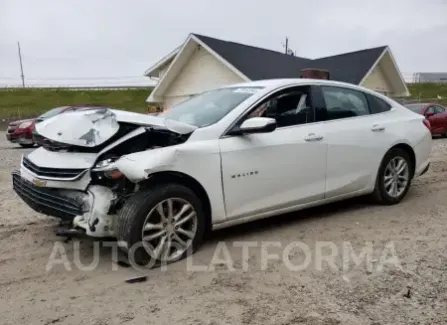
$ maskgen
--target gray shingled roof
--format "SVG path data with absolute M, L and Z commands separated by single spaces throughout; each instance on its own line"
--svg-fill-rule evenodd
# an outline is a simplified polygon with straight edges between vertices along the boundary
M 379 47 L 316 59 L 310 59 L 293 56 L 271 50 L 264 49 L 237 43 L 221 40 L 201 35 L 193 34 L 232 65 L 251 80 L 255 80 L 279 78 L 299 78 L 301 74 L 301 70 L 307 68 L 316 68 L 328 70 L 332 80 L 347 82 L 355 84 L 359 84 L 366 74 L 382 53 L 385 50 L 386 46 Z

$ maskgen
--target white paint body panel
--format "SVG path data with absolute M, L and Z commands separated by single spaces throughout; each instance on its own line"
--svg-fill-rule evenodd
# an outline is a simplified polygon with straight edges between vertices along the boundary
M 220 139 L 220 146 L 222 161 L 223 182 L 227 215 L 228 220 L 240 218 L 255 213 L 262 213 L 286 207 L 307 203 L 324 198 L 325 186 L 326 159 L 327 145 L 320 142 L 306 142 L 305 138 L 311 133 L 319 134 L 323 132 L 321 125 L 312 124 L 280 128 L 271 133 L 245 135 Z
M 395 145 L 401 144 L 411 146 L 416 157 L 415 176 L 419 175 L 428 165 L 431 148 L 431 134 L 422 122 L 423 118 L 390 100 L 365 88 L 347 84 L 322 80 L 288 79 L 261 81 L 243 84 L 237 86 L 260 86 L 264 88 L 235 108 L 218 122 L 209 126 L 196 129 L 187 125 L 175 125 L 180 130 L 195 129 L 184 144 L 139 152 L 124 156 L 115 162 L 119 170 L 131 181 L 137 183 L 156 173 L 169 172 L 178 172 L 193 178 L 205 189 L 211 204 L 211 222 L 216 229 L 244 222 L 372 192 L 380 164 L 386 152 Z M 237 136 L 226 136 L 225 133 L 237 119 L 258 102 L 282 88 L 297 85 L 335 85 L 371 93 L 394 105 L 392 110 L 385 113 L 279 128 L 272 132 Z M 77 168 L 81 165 L 90 169 L 96 158 L 95 154 L 49 152 L 44 149 L 37 149 L 28 157 L 37 165 L 56 168 Z M 117 113 L 118 119 L 137 120 L 143 124 L 173 125 L 170 121 L 147 115 L 127 113 Z M 90 173 L 86 173 L 80 182 L 50 181 L 47 186 L 58 188 L 89 190 Z M 108 215 L 104 215 L 100 224 L 105 225 L 108 235 L 114 232 L 108 228 L 113 224 Z M 23 176 L 30 180 L 36 177 L 22 167 Z M 77 219 L 79 226 L 83 224 L 84 217 Z M 108 205 L 102 201 L 103 208 Z M 380 131 L 373 131 L 376 126 Z

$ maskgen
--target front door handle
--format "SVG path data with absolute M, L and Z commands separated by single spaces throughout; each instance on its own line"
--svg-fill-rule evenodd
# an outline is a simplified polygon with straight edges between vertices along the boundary
M 305 141 L 309 141 L 307 142 L 314 141 L 319 141 L 323 139 L 323 136 L 319 135 L 317 135 L 314 133 L 310 133 L 306 138 L 305 136 Z
M 375 132 L 384 131 L 385 129 L 385 127 L 381 126 L 377 124 L 375 126 L 374 124 L 371 130 Z

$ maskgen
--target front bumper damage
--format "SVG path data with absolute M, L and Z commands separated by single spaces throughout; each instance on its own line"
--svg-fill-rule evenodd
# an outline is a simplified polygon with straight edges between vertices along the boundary
M 79 191 L 67 191 L 55 189 L 49 189 L 44 187 L 40 187 L 37 178 L 34 183 L 34 184 L 21 177 L 20 171 L 14 171 L 12 174 L 13 188 L 20 198 L 31 207 L 34 211 L 47 215 L 57 217 L 63 220 L 71 220 L 78 215 L 82 215 L 88 211 L 84 199 L 85 198 L 83 193 Z M 72 194 L 70 198 L 69 193 Z
M 86 172 L 81 179 L 69 181 L 58 181 L 41 178 L 25 168 L 22 163 L 21 170 L 12 172 L 13 189 L 26 204 L 35 211 L 46 215 L 58 218 L 62 220 L 72 222 L 73 228 L 81 229 L 87 235 L 93 237 L 115 237 L 115 227 L 116 215 L 110 214 L 111 208 L 116 199 L 115 193 L 110 189 L 106 187 L 97 185 L 89 185 L 82 191 L 80 184 L 89 183 L 84 179 L 90 176 Z

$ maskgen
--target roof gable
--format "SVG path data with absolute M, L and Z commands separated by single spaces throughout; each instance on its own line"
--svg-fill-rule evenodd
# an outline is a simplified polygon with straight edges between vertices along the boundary
M 387 47 L 385 46 L 352 52 L 321 58 L 313 60 L 311 68 L 317 68 L 329 70 L 331 79 L 338 80 L 355 84 L 359 84 L 371 68 L 379 58 Z
M 329 70 L 331 79 L 355 84 L 359 84 L 364 77 L 380 56 L 387 47 L 385 46 L 321 58 L 315 59 L 311 59 L 293 56 L 279 52 L 251 46 L 217 39 L 197 34 L 193 34 L 251 80 L 257 80 L 279 78 L 299 78 L 302 69 L 309 68 L 316 68 Z
M 306 58 L 297 57 L 285 54 L 275 51 L 246 45 L 217 39 L 201 35 L 193 34 L 220 55 L 237 69 L 252 80 L 257 80 L 277 78 L 294 78 L 299 77 L 300 70 L 306 67 L 308 62 L 313 61 Z

